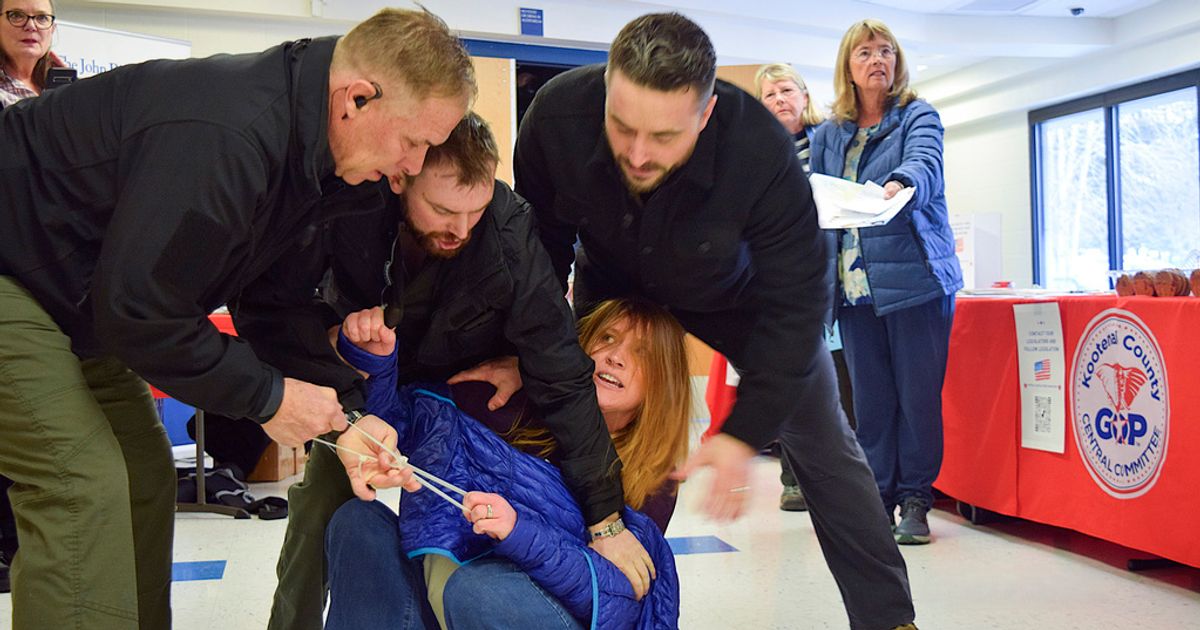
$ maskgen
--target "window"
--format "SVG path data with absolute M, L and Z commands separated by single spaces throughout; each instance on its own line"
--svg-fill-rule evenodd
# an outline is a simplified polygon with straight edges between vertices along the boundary
M 1058 288 L 1078 289 L 1103 283 L 1107 276 L 1109 231 L 1107 218 L 1105 141 L 1103 113 L 1099 108 L 1047 121 L 1039 127 L 1043 149 L 1043 203 L 1046 249 L 1055 254 L 1045 258 L 1044 285 Z
M 1200 266 L 1200 127 L 1198 111 L 1200 72 L 1191 72 L 1032 112 L 1030 116 L 1033 178 L 1034 282 L 1058 290 L 1109 289 L 1109 269 L 1133 270 Z
M 1187 88 L 1117 105 L 1120 194 L 1123 239 L 1122 256 L 1124 266 L 1133 269 L 1145 269 L 1188 266 L 1195 263 L 1187 260 L 1192 249 L 1200 248 L 1200 161 L 1197 116 L 1197 98 L 1195 88 Z

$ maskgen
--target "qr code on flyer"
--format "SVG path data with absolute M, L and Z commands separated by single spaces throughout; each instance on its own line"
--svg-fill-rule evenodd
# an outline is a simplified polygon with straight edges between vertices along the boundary
M 1034 396 L 1033 401 L 1034 433 L 1043 434 L 1047 434 L 1051 433 L 1051 406 L 1053 397 L 1049 396 Z

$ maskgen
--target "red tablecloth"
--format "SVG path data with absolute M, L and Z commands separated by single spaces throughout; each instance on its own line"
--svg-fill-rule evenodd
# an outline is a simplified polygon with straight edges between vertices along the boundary
M 1019 299 L 959 298 L 951 338 L 947 375 L 943 390 L 945 456 L 936 487 L 959 500 L 997 512 L 1068 528 L 1200 568 L 1200 537 L 1195 530 L 1200 513 L 1200 298 L 1162 298 L 1102 296 L 1055 297 L 1060 306 L 1066 368 L 1066 436 L 1064 454 L 1022 448 L 1020 389 L 1013 304 L 1045 300 Z M 1072 370 L 1076 350 L 1094 317 L 1114 307 L 1133 314 L 1150 330 L 1157 342 L 1165 372 L 1168 410 L 1166 444 L 1157 481 L 1141 497 L 1121 499 L 1111 495 L 1092 477 L 1076 442 L 1071 395 Z
M 210 321 L 223 333 L 236 336 L 237 334 L 230 313 L 214 313 L 209 316 Z M 154 397 L 161 399 L 169 398 L 171 397 L 151 385 L 151 391 Z

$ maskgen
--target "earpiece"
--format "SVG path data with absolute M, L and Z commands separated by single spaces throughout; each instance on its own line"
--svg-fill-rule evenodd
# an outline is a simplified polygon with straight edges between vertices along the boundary
M 355 97 L 354 100 L 357 109 L 363 109 L 369 101 L 378 99 L 382 97 L 382 91 L 380 86 L 377 82 L 371 82 L 375 89 L 375 94 L 369 98 L 361 95 Z

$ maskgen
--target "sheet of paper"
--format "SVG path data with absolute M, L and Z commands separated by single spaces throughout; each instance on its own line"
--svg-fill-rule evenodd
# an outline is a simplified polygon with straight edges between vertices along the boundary
M 860 184 L 834 177 L 813 173 L 809 179 L 818 212 L 819 224 L 822 229 L 837 229 L 871 227 L 887 224 L 911 199 L 916 190 L 912 187 L 903 188 L 890 199 L 884 199 L 884 188 L 873 182 Z
M 1021 398 L 1021 445 L 1025 448 L 1064 453 L 1066 402 L 1064 386 L 1065 365 L 1061 317 L 1058 302 L 1029 303 L 1013 305 L 1015 324 Z

